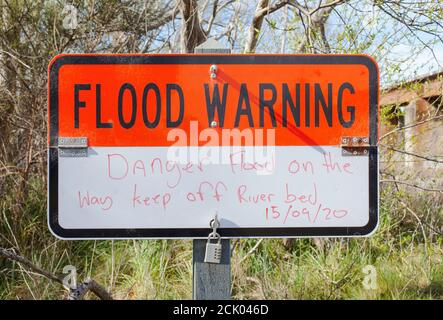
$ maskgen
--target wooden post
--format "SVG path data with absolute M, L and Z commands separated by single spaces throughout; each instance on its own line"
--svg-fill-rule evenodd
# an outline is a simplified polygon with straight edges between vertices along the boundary
M 222 255 L 220 264 L 204 263 L 205 252 L 207 240 L 203 239 L 195 239 L 193 242 L 193 300 L 229 300 L 231 296 L 230 245 L 230 239 L 222 239 Z M 221 53 L 230 53 L 230 49 L 224 47 L 214 39 L 210 39 L 195 48 L 194 53 L 216 54 Z

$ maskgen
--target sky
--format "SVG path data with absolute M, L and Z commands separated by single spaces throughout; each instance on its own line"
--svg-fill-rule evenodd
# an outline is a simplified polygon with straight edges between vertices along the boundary
M 346 4 L 337 6 L 329 18 L 327 24 L 327 35 L 332 39 L 336 39 L 337 34 L 343 33 L 344 27 L 343 20 L 353 27 L 358 35 L 357 43 L 363 42 L 370 33 L 376 36 L 372 45 L 362 50 L 356 49 L 349 43 L 343 46 L 348 48 L 341 51 L 333 51 L 333 53 L 339 53 L 354 49 L 354 53 L 363 53 L 371 55 L 378 61 L 381 74 L 381 83 L 382 87 L 404 80 L 415 78 L 425 74 L 436 72 L 443 69 L 443 43 L 439 41 L 432 41 L 437 37 L 421 32 L 417 33 L 419 39 L 411 35 L 406 27 L 398 23 L 374 6 L 372 0 L 351 0 Z M 256 53 L 281 53 L 283 35 L 286 31 L 286 38 L 285 53 L 297 53 L 295 39 L 305 32 L 299 20 L 295 22 L 296 10 L 288 9 L 289 15 L 288 24 L 284 24 L 285 7 L 268 16 L 264 22 Z M 219 34 L 229 28 L 230 18 L 237 9 L 241 11 L 240 17 L 235 23 L 234 29 L 238 39 L 233 49 L 234 54 L 242 52 L 256 6 L 257 0 L 238 0 L 218 15 L 216 19 L 218 26 L 214 25 L 210 35 Z M 202 17 L 207 19 L 212 13 L 212 2 L 210 0 Z M 312 8 L 319 0 L 306 0 Z M 218 40 L 229 46 L 226 37 Z M 429 45 L 432 49 L 426 48 L 424 43 L 435 42 Z M 394 65 L 398 65 L 399 69 L 392 70 Z M 271 28 L 270 23 L 275 24 L 276 28 Z M 175 35 L 179 37 L 179 31 Z

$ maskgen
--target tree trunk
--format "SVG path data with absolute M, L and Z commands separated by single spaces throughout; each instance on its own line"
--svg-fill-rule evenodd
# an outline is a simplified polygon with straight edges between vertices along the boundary
M 206 40 L 206 36 L 201 26 L 199 17 L 198 12 L 198 6 L 196 0 L 181 0 L 180 5 L 181 10 L 183 18 L 181 33 L 182 52 L 187 53 L 193 53 L 195 47 L 202 43 Z

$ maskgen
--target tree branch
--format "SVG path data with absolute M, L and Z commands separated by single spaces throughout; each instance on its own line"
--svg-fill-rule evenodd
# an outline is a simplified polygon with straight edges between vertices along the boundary
M 62 285 L 63 285 L 63 278 L 58 276 L 39 267 L 26 258 L 15 253 L 11 250 L 8 250 L 0 247 L 0 256 L 12 261 L 18 262 L 18 263 L 37 274 L 45 277 L 50 280 L 54 281 Z M 111 294 L 106 291 L 103 287 L 94 280 L 89 278 L 85 281 L 75 289 L 70 289 L 69 298 L 71 300 L 77 300 L 82 299 L 89 290 L 102 300 L 112 300 Z
M 436 158 L 432 158 L 413 153 L 403 150 L 397 149 L 393 147 L 383 144 L 380 143 L 379 145 L 387 148 L 395 152 L 401 153 L 404 154 L 409 155 L 422 159 L 433 162 L 439 163 L 443 163 L 443 161 Z
M 71 290 L 69 296 L 69 300 L 82 300 L 88 291 L 92 292 L 98 297 L 102 300 L 113 300 L 112 296 L 100 285 L 94 280 L 89 278 L 82 283 L 75 290 Z
M 209 35 L 210 32 L 213 24 L 218 12 L 218 0 L 214 0 L 212 12 L 212 14 L 208 23 L 208 26 L 205 32 L 206 35 Z
M 201 26 L 200 20 L 198 14 L 198 6 L 196 0 L 180 0 L 180 8 L 183 16 L 182 29 L 181 39 L 182 43 L 182 51 L 186 53 L 193 53 L 195 47 L 202 43 L 206 40 L 206 36 Z
M 8 250 L 3 248 L 0 248 L 0 256 L 1 256 L 7 259 L 20 263 L 20 264 L 36 273 L 45 277 L 51 280 L 63 285 L 63 280 L 52 273 L 44 270 L 39 267 L 35 265 L 29 260 L 28 259 L 16 254 L 12 250 Z
M 259 35 L 261 31 L 263 22 L 265 16 L 270 14 L 278 10 L 288 4 L 290 0 L 284 0 L 276 2 L 274 5 L 269 6 L 269 0 L 260 0 L 257 6 L 248 35 L 248 36 L 244 50 L 244 53 L 251 53 L 255 52 L 257 46 Z
M 388 179 L 384 180 L 381 180 L 378 182 L 383 183 L 393 183 L 406 185 L 412 187 L 423 190 L 423 191 L 434 192 L 443 193 L 443 189 L 436 189 L 428 188 L 416 185 L 416 184 L 411 183 L 394 179 Z
M 317 7 L 311 10 L 307 6 L 305 7 L 301 5 L 296 1 L 292 1 L 290 4 L 298 10 L 300 16 L 306 32 L 305 40 L 300 44 L 299 51 L 302 52 L 307 52 L 309 48 L 314 53 L 316 53 L 314 42 L 316 39 L 320 39 L 323 49 L 319 51 L 323 53 L 330 53 L 331 49 L 326 36 L 326 23 L 331 13 L 337 5 L 345 3 L 348 0 L 336 0 L 334 1 L 321 1 Z M 306 25 L 304 24 L 304 20 L 306 20 Z
M 439 115 L 426 119 L 423 120 L 410 125 L 400 127 L 388 132 L 382 136 L 380 137 L 379 141 L 380 141 L 393 134 L 402 130 L 408 129 L 434 120 L 443 119 L 443 115 Z

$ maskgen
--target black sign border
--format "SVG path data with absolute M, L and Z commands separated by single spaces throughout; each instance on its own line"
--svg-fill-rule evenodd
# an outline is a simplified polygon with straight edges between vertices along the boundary
M 222 55 L 178 55 L 174 54 L 162 55 L 73 55 L 57 55 L 51 62 L 49 69 L 49 124 L 48 177 L 48 227 L 56 237 L 64 239 L 112 239 L 155 238 L 207 238 L 210 228 L 179 228 L 157 229 L 152 228 L 134 229 L 66 229 L 60 226 L 58 219 L 58 151 L 57 147 L 58 135 L 58 78 L 59 70 L 63 65 L 72 64 L 207 64 L 336 64 L 344 65 L 355 64 L 367 66 L 369 72 L 369 122 L 370 134 L 369 163 L 369 222 L 363 227 L 326 227 L 260 228 L 223 228 L 217 229 L 221 236 L 225 238 L 317 237 L 341 237 L 366 236 L 374 232 L 378 225 L 378 210 L 379 206 L 378 191 L 378 113 L 379 89 L 379 77 L 377 64 L 370 56 L 364 55 L 236 55 L 232 54 Z

